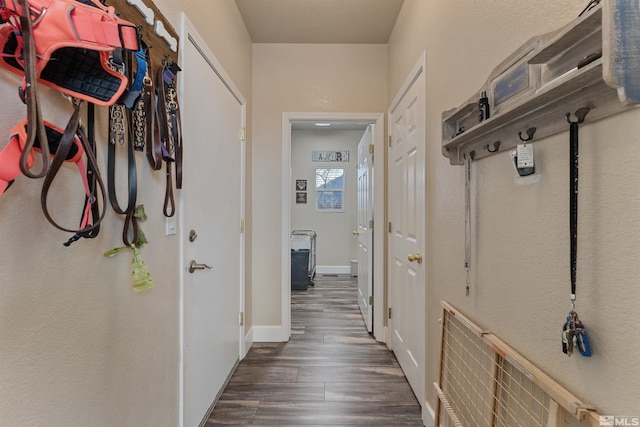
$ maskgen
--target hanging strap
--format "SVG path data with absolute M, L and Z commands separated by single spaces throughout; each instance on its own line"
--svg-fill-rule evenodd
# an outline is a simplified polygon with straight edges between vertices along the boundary
M 126 97 L 110 107 L 109 139 L 107 156 L 108 192 L 110 204 L 115 212 L 125 216 L 122 238 L 123 242 L 126 246 L 136 245 L 138 239 L 137 222 L 133 215 L 135 210 L 137 195 L 137 172 L 134 148 L 132 123 L 133 119 L 131 112 L 125 106 Z M 116 192 L 116 149 L 117 145 L 126 145 L 127 153 L 127 203 L 126 208 L 122 208 L 118 200 Z M 132 60 L 130 54 L 124 63 L 124 59 L 118 66 L 123 68 L 129 76 L 132 72 Z M 130 102 L 133 108 L 135 99 Z
M 571 291 L 570 297 L 575 310 L 576 290 L 577 262 L 577 238 L 578 216 L 578 186 L 579 182 L 578 177 L 579 161 L 578 156 L 579 152 L 578 135 L 578 122 L 571 122 L 570 127 L 570 269 Z
M 100 206 L 95 196 L 97 189 L 97 177 L 100 172 L 92 169 L 90 164 L 86 171 L 86 178 L 87 186 L 89 191 L 85 198 L 85 203 L 83 211 L 83 216 L 80 222 L 80 228 L 85 229 L 91 224 L 96 224 L 98 225 L 86 231 L 80 231 L 73 236 L 66 242 L 62 244 L 67 247 L 81 238 L 87 238 L 92 239 L 98 236 L 100 229 Z M 95 134 L 95 105 L 92 103 L 87 103 L 87 123 L 86 138 L 88 146 L 95 155 L 96 151 Z M 79 124 L 79 132 L 82 133 L 82 128 Z
M 572 310 L 575 310 L 576 292 L 577 261 L 578 227 L 578 188 L 579 178 L 578 174 L 579 166 L 579 125 L 584 122 L 585 118 L 590 109 L 586 107 L 576 111 L 577 121 L 570 121 L 570 113 L 565 114 L 570 127 L 570 190 L 570 268 L 571 292 L 570 297 L 572 305 Z
M 78 230 L 66 228 L 58 224 L 49 213 L 47 201 L 50 187 L 60 168 L 69 155 L 71 149 L 74 144 L 74 136 L 78 137 L 87 158 L 87 169 L 91 170 L 94 175 L 102 196 L 102 206 L 106 206 L 106 193 L 103 182 L 100 176 L 99 170 L 94 153 L 80 124 L 80 112 L 82 101 L 74 105 L 75 110 L 65 129 L 50 168 L 44 180 L 41 192 L 41 206 L 44 214 L 48 221 L 55 227 L 61 230 L 74 233 L 88 232 L 97 228 L 104 217 L 107 209 L 103 209 L 97 219 L 93 221 L 93 224 L 89 224 L 88 216 L 89 208 L 85 206 L 82 222 Z M 89 199 L 96 202 L 96 193 L 86 195 Z M 85 191 L 90 192 L 90 188 L 84 178 Z
M 24 86 L 21 92 L 21 96 L 27 107 L 27 117 L 28 121 L 27 134 L 28 137 L 22 152 L 20 160 L 20 168 L 23 174 L 30 178 L 41 178 L 47 174 L 50 166 L 50 152 L 47 144 L 42 144 L 41 151 L 41 170 L 38 172 L 33 172 L 29 169 L 30 165 L 29 157 L 35 144 L 36 137 L 41 141 L 47 140 L 42 113 L 42 109 L 37 88 L 37 80 L 36 49 L 32 31 L 32 24 L 28 0 L 18 0 L 22 10 L 21 11 L 20 23 L 23 40 L 23 50 L 25 75 L 24 78 Z
M 570 127 L 570 239 L 570 265 L 571 293 L 570 298 L 572 308 L 563 326 L 562 337 L 562 348 L 564 353 L 571 357 L 576 344 L 579 351 L 584 357 L 591 357 L 591 349 L 587 333 L 575 310 L 576 302 L 577 251 L 578 213 L 578 197 L 579 141 L 579 124 L 583 123 L 586 116 L 590 109 L 586 107 L 576 111 L 577 121 L 571 121 L 569 112 L 565 115 Z
M 468 296 L 470 292 L 470 274 L 471 266 L 470 268 L 471 254 L 471 196 L 470 192 L 471 182 L 471 170 L 472 154 L 465 156 L 465 259 L 464 264 L 466 276 L 466 295 Z
M 150 77 L 144 87 L 142 97 L 147 108 L 145 113 L 146 125 L 146 156 L 152 170 L 161 170 L 163 159 L 162 148 L 162 141 L 160 131 L 163 122 L 159 116 L 158 103 L 155 89 L 153 87 L 153 83 Z M 148 61 L 148 65 L 147 72 L 148 76 L 153 76 L 151 68 L 152 61 Z M 157 82 L 158 85 L 163 82 Z
M 175 81 L 176 73 L 181 69 L 174 63 L 169 64 L 165 62 L 164 66 L 158 71 L 157 86 L 157 97 L 158 117 L 160 126 L 159 131 L 160 139 L 162 142 L 162 155 L 166 165 L 166 185 L 163 212 L 166 217 L 171 217 L 176 214 L 175 203 L 173 191 L 173 182 L 172 163 L 175 163 L 175 171 L 176 189 L 182 189 L 182 142 L 180 116 L 179 107 L 175 87 Z

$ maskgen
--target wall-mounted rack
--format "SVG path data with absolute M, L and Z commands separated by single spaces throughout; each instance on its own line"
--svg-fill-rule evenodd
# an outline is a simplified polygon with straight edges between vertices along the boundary
M 169 58 L 169 62 L 178 62 L 178 52 L 179 36 L 175 30 L 168 21 L 151 0 L 107 0 L 106 4 L 115 8 L 120 17 L 133 23 L 141 28 L 142 38 L 149 47 L 150 45 L 149 53 L 151 57 L 152 66 L 154 70 L 159 70 L 165 58 Z
M 619 0 L 606 0 L 559 30 L 531 39 L 495 68 L 482 88 L 460 107 L 444 112 L 442 118 L 443 155 L 454 165 L 463 164 L 465 155 L 469 154 L 474 160 L 515 147 L 520 141 L 519 134 L 524 135 L 532 128 L 536 129 L 533 141 L 559 133 L 567 130 L 566 114 L 587 106 L 590 110 L 586 123 L 593 122 L 635 107 L 640 101 L 640 7 L 637 2 Z M 492 113 L 488 119 L 479 122 L 479 100 L 483 91 L 487 94 Z

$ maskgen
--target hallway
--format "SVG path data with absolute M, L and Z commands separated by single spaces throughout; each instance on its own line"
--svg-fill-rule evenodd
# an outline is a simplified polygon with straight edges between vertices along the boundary
M 289 343 L 255 343 L 234 374 L 204 427 L 227 425 L 263 425 L 346 426 L 355 425 L 378 426 L 422 426 L 420 407 L 394 356 L 384 344 L 378 343 L 367 333 L 357 303 L 357 284 L 355 278 L 347 276 L 317 276 L 314 281 L 316 285 L 305 291 L 292 291 L 292 333 Z

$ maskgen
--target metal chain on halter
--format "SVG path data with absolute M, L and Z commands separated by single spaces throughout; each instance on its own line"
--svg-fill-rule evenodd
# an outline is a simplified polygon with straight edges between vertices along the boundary
M 109 142 L 113 144 L 117 143 L 124 146 L 125 140 L 125 134 L 126 130 L 125 121 L 125 111 L 124 106 L 116 104 L 110 107 L 110 131 Z
M 126 115 L 125 107 L 121 104 L 117 103 L 109 107 L 109 113 L 110 117 L 109 124 L 109 142 L 112 144 L 117 144 L 124 145 L 126 136 L 125 113 Z M 121 74 L 125 73 L 124 63 L 112 58 L 109 62 L 109 66 L 115 71 Z
M 144 97 L 140 96 L 138 99 L 132 112 L 132 119 L 134 151 L 144 151 L 148 131 L 147 126 L 147 107 Z M 149 87 L 153 84 L 147 71 L 143 83 L 143 88 Z
M 176 142 L 174 138 L 176 134 L 177 128 L 177 118 L 176 114 L 177 108 L 177 93 L 175 88 L 172 84 L 169 88 L 167 95 L 166 103 L 167 107 L 167 111 L 168 137 L 168 149 L 170 156 L 174 156 L 175 152 Z

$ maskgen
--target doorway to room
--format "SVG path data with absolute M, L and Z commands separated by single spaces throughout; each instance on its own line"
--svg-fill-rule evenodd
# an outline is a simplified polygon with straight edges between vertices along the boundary
M 383 113 L 283 113 L 283 210 L 282 257 L 283 261 L 282 306 L 283 323 L 290 335 L 291 327 L 291 267 L 290 232 L 295 229 L 316 227 L 318 245 L 324 245 L 315 271 L 319 274 L 351 274 L 350 262 L 357 258 L 361 228 L 359 224 L 357 208 L 358 193 L 357 182 L 358 144 L 366 129 L 372 129 L 372 150 L 378 156 L 371 155 L 371 190 L 373 202 L 371 210 L 380 224 L 384 224 L 384 120 Z M 371 326 L 378 341 L 386 342 L 384 319 L 386 300 L 384 288 L 384 226 L 365 230 L 371 234 L 371 262 L 372 293 L 376 295 L 375 303 L 371 299 Z M 331 171 L 341 169 L 353 189 L 340 195 L 333 188 L 326 191 L 320 191 L 316 185 L 318 169 Z M 343 142 L 313 147 L 314 141 L 338 141 L 351 132 L 353 141 L 352 147 Z M 349 202 L 352 216 L 351 220 L 331 215 L 344 209 Z M 347 253 L 340 255 L 336 249 L 335 238 L 340 240 Z M 349 196 L 349 200 L 344 201 L 345 206 L 341 206 L 341 197 Z M 306 215 L 314 216 L 320 220 L 308 219 Z M 300 151 L 301 144 L 310 145 Z M 334 212 L 321 213 L 326 208 Z M 349 156 L 350 161 L 346 162 L 344 156 Z M 305 163 L 301 170 L 298 163 Z M 319 200 L 324 201 L 318 207 Z M 376 167 L 380 173 L 375 174 Z

